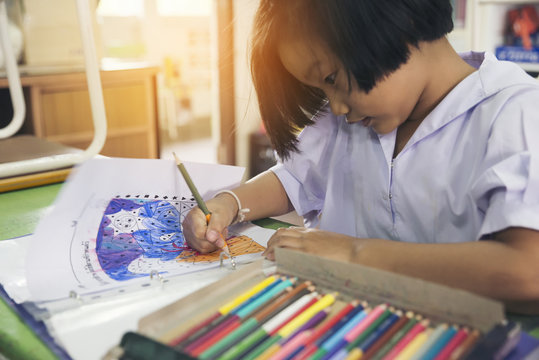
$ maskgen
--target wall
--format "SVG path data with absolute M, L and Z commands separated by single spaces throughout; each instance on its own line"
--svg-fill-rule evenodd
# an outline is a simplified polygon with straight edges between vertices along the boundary
M 235 52 L 235 93 L 236 101 L 235 110 L 236 128 L 237 132 L 236 137 L 236 157 L 237 165 L 247 167 L 249 163 L 249 135 L 259 129 L 261 121 L 256 96 L 251 79 L 249 62 L 248 61 L 248 43 L 254 16 L 259 2 L 258 0 L 234 0 L 234 9 L 235 17 L 234 30 Z

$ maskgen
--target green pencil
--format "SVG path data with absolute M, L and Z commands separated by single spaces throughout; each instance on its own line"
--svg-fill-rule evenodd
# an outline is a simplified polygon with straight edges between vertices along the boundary
M 396 333 L 393 336 L 373 357 L 373 360 L 375 359 L 379 360 L 391 350 L 406 334 L 420 319 L 421 321 L 421 316 L 419 315 L 414 316 L 410 314 L 405 315 L 411 317 L 403 327 Z

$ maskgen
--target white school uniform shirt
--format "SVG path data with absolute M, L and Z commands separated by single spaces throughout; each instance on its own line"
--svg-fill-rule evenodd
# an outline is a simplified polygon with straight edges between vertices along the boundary
M 335 116 L 328 111 L 315 117 L 315 124 L 304 129 L 299 136 L 299 153 L 293 153 L 289 160 L 279 163 L 271 169 L 281 181 L 296 211 L 304 217 L 306 226 L 364 238 L 381 238 L 409 242 L 432 243 L 445 243 L 477 240 L 499 230 L 515 226 L 539 230 L 539 82 L 529 76 L 514 63 L 498 61 L 492 54 L 470 53 L 461 56 L 478 69 L 456 86 L 422 122 L 399 154 L 392 160 L 397 131 L 382 136 L 358 123 L 347 124 L 344 116 Z

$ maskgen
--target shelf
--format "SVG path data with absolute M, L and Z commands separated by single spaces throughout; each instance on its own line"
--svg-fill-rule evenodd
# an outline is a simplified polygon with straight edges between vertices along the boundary
M 522 67 L 525 71 L 532 72 L 539 72 L 539 63 L 519 63 L 517 62 L 515 63 Z

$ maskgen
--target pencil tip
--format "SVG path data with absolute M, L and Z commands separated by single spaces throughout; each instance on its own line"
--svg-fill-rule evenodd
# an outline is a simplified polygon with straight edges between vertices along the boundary
M 177 164 L 179 165 L 181 162 L 175 152 L 173 151 L 172 153 L 175 159 Z

